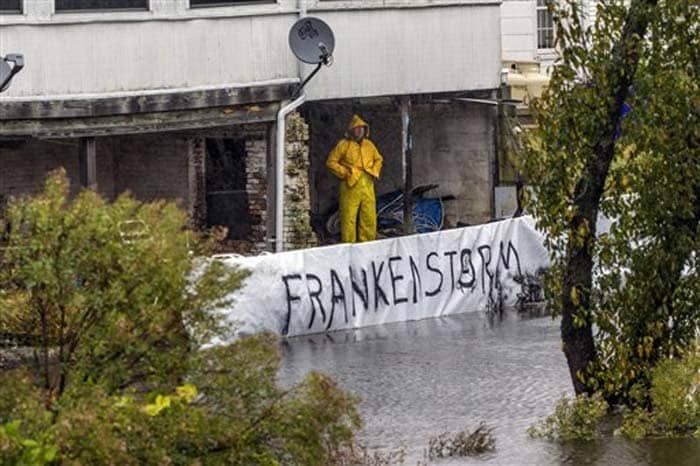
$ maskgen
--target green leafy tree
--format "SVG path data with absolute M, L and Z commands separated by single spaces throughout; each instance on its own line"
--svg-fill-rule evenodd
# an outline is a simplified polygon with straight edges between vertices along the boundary
M 632 387 L 648 386 L 649 371 L 660 358 L 684 352 L 689 346 L 698 323 L 695 264 L 698 193 L 697 151 L 698 133 L 698 7 L 692 0 L 607 0 L 599 2 L 595 24 L 586 28 L 579 2 L 573 0 L 554 6 L 560 61 L 541 100 L 534 104 L 537 126 L 526 141 L 523 167 L 528 178 L 534 181 L 534 198 L 530 207 L 546 236 L 554 264 L 550 282 L 552 302 L 561 317 L 562 342 L 576 394 L 602 392 L 609 402 L 631 402 Z M 609 234 L 599 238 L 596 222 L 601 211 L 616 220 Z M 631 104 L 632 111 L 622 120 L 624 104 Z
M 22 335 L 33 344 L 34 355 L 21 368 L 0 373 L 0 463 L 33 464 L 330 464 L 338 452 L 350 448 L 360 423 L 355 398 L 341 391 L 332 379 L 312 372 L 301 384 L 283 390 L 276 381 L 280 358 L 275 338 L 265 335 L 241 339 L 227 346 L 202 349 L 214 336 L 225 337 L 226 329 L 220 326 L 212 310 L 232 303 L 225 297 L 241 285 L 247 274 L 206 258 L 207 244 L 186 228 L 188 217 L 170 202 L 143 204 L 124 194 L 111 204 L 89 189 L 70 200 L 66 175 L 60 171 L 49 176 L 44 191 L 35 197 L 11 201 L 5 215 L 4 241 L 0 261 L 0 333 Z

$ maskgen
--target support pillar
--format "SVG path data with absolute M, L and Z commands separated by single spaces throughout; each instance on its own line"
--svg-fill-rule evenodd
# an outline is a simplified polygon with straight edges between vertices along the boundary
M 97 186 L 96 151 L 96 139 L 93 137 L 80 138 L 79 147 L 79 163 L 80 181 L 83 188 L 95 189 Z
M 402 166 L 403 188 L 403 196 L 404 202 L 403 206 L 404 234 L 408 235 L 414 233 L 414 228 L 412 215 L 413 207 L 413 203 L 412 192 L 413 188 L 412 171 L 412 138 L 410 122 L 410 113 L 411 101 L 409 96 L 402 96 L 400 105 L 402 128 Z

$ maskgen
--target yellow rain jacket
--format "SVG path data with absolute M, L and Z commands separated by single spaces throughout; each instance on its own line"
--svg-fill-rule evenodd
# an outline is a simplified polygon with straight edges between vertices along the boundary
M 373 180 L 379 177 L 383 163 L 383 159 L 377 148 L 369 139 L 369 125 L 358 116 L 354 115 L 348 128 L 348 132 L 329 155 L 326 164 L 329 170 L 341 180 L 340 195 L 341 241 L 350 243 L 376 240 L 376 203 Z M 364 125 L 366 129 L 364 138 L 358 142 L 350 135 L 353 129 Z

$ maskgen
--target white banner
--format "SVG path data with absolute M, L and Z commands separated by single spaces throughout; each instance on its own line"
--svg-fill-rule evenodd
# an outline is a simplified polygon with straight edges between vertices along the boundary
M 549 265 L 548 253 L 543 245 L 543 237 L 535 228 L 530 216 L 483 225 L 352 245 L 347 244 L 252 257 L 219 256 L 225 263 L 242 267 L 252 272 L 243 287 L 231 296 L 236 301 L 231 308 L 222 310 L 223 316 L 238 335 L 269 331 L 285 336 L 292 336 L 369 326 L 386 323 L 421 319 L 459 313 L 484 311 L 496 301 L 510 306 L 525 298 L 526 277 L 533 276 Z

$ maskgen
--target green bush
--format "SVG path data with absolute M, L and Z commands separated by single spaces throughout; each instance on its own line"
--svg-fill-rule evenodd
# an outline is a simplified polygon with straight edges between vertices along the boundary
M 638 408 L 625 414 L 620 433 L 635 440 L 648 436 L 685 436 L 692 434 L 698 435 L 700 431 L 700 355 L 692 354 L 682 359 L 668 359 L 661 361 L 652 372 L 650 393 L 651 403 L 650 409 Z
M 592 440 L 598 436 L 599 428 L 601 422 L 607 413 L 609 408 L 607 403 L 600 394 L 588 395 L 583 394 L 573 399 L 564 396 L 557 405 L 554 413 L 544 420 L 528 429 L 528 435 L 537 438 L 555 439 L 565 442 L 581 440 Z
M 117 465 L 160 464 L 331 464 L 339 453 L 352 448 L 355 432 L 360 425 L 355 398 L 341 391 L 331 378 L 312 372 L 300 385 L 284 390 L 275 382 L 280 360 L 276 339 L 268 335 L 244 338 L 230 345 L 201 350 L 202 343 L 225 334 L 211 310 L 228 303 L 226 296 L 240 285 L 247 275 L 215 261 L 198 260 L 207 253 L 207 245 L 187 228 L 187 216 L 171 203 L 141 204 L 126 195 L 109 204 L 93 191 L 84 191 L 71 201 L 65 173 L 51 174 L 42 193 L 32 198 L 11 201 L 6 212 L 5 247 L 0 252 L 0 333 L 19 334 L 34 342 L 34 358 L 26 358 L 22 368 L 0 373 L 0 464 L 113 464 Z

